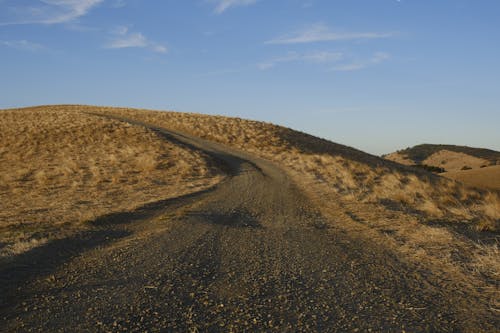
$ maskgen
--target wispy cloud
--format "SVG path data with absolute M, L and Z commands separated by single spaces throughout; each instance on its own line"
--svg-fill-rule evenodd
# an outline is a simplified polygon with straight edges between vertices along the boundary
M 111 33 L 115 36 L 105 47 L 111 49 L 134 48 L 147 48 L 155 52 L 160 53 L 167 53 L 168 51 L 167 47 L 161 44 L 152 41 L 145 37 L 142 33 L 138 32 L 130 32 L 128 27 L 123 26 L 119 26 L 114 29 Z
M 349 40 L 370 39 L 387 38 L 393 36 L 393 33 L 365 32 L 338 32 L 331 30 L 325 23 L 318 23 L 297 32 L 279 37 L 265 42 L 267 44 L 291 44 L 308 43 L 319 42 L 336 41 Z
M 284 56 L 280 57 L 276 57 L 268 61 L 262 62 L 256 65 L 261 70 L 266 70 L 275 67 L 277 64 L 291 62 L 300 62 L 321 64 L 332 63 L 337 62 L 343 59 L 343 54 L 339 52 L 317 51 L 318 52 L 300 53 L 294 52 L 290 52 Z
M 305 0 L 302 4 L 302 8 L 309 8 L 313 6 L 313 0 Z
M 121 8 L 126 6 L 126 1 L 124 0 L 114 0 L 111 6 L 114 8 Z
M 387 61 L 390 57 L 389 53 L 381 52 L 375 52 L 372 56 L 365 60 L 353 60 L 353 56 L 341 52 L 319 51 L 306 53 L 290 52 L 282 56 L 273 58 L 269 60 L 257 64 L 257 68 L 261 70 L 268 70 L 275 67 L 280 64 L 296 62 L 323 65 L 330 71 L 355 71 Z
M 7 21 L 0 22 L 0 25 L 33 24 L 58 24 L 71 22 L 87 14 L 92 9 L 104 1 L 104 0 L 37 0 L 34 5 L 24 6 L 20 6 L 15 2 L 11 0 L 7 0 L 5 4 L 6 11 L 4 13 Z M 12 6 L 8 4 L 13 3 Z
M 364 61 L 360 61 L 348 63 L 333 67 L 331 70 L 334 71 L 355 71 L 360 70 L 373 65 L 381 63 L 390 59 L 390 55 L 388 53 L 382 52 L 377 52 L 373 54 L 373 56 L 369 59 Z
M 321 52 L 315 52 L 304 54 L 302 57 L 305 61 L 317 63 L 324 63 L 335 62 L 340 60 L 343 58 L 343 54 L 339 52 L 338 52 L 319 51 Z
M 25 40 L 18 40 L 10 41 L 0 40 L 0 46 L 16 49 L 21 50 L 34 52 L 35 51 L 39 51 L 45 49 L 43 45 Z
M 253 5 L 259 1 L 260 0 L 210 0 L 210 2 L 214 3 L 215 7 L 214 12 L 218 14 L 220 14 L 232 7 Z

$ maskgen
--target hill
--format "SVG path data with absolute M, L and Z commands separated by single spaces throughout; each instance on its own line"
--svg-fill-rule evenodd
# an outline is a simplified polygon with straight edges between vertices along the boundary
M 29 108 L 13 110 L 1 110 L 0 122 L 0 257 L 21 253 L 86 226 L 82 223 L 113 212 L 130 211 L 149 202 L 170 198 L 207 188 L 220 181 L 222 175 L 206 155 L 167 142 L 154 133 L 141 127 L 58 108 Z
M 296 330 L 309 331 L 326 327 L 348 332 L 355 328 L 396 331 L 413 326 L 423 331 L 491 331 L 498 326 L 498 279 L 500 275 L 499 233 L 500 227 L 500 193 L 471 188 L 448 178 L 374 156 L 355 149 L 274 124 L 227 117 L 188 113 L 74 105 L 59 105 L 0 111 L 1 231 L 3 249 L 11 256 L 0 260 L 0 314 L 10 331 L 34 328 L 39 331 L 67 330 L 70 324 L 76 330 L 90 330 L 97 324 L 110 331 L 121 328 L 153 331 L 159 327 L 175 331 L 216 331 L 222 327 L 237 331 Z M 68 324 L 65 318 L 81 318 Z M 48 320 L 47 312 L 58 314 Z
M 444 173 L 443 176 L 459 181 L 469 186 L 473 187 L 500 191 L 500 165 L 495 165 L 478 169 L 468 170 L 453 171 Z
M 484 205 L 492 194 L 468 190 L 456 183 L 430 173 L 405 167 L 355 149 L 283 127 L 271 124 L 234 118 L 196 114 L 169 112 L 155 112 L 144 110 L 100 108 L 97 112 L 110 113 L 184 132 L 231 146 L 273 161 L 294 173 L 303 180 L 313 183 L 326 185 L 332 191 L 346 199 L 358 202 L 392 202 L 395 206 L 416 211 L 433 218 L 442 218 L 446 216 L 464 220 L 477 213 L 482 214 L 476 207 Z M 499 211 L 490 216 L 496 221 L 500 216 Z M 491 202 L 494 206 L 499 203 L 493 197 Z M 465 208 L 464 202 L 476 203 Z
M 488 149 L 480 148 L 475 148 L 464 146 L 448 145 L 426 144 L 422 144 L 383 156 L 384 158 L 407 165 L 425 165 L 445 169 L 445 171 L 458 171 L 464 169 L 476 169 L 487 166 L 500 164 L 500 152 Z

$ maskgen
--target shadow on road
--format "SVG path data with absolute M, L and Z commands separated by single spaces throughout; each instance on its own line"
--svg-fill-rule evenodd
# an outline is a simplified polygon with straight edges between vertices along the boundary
M 167 211 L 174 210 L 183 206 L 214 190 L 217 184 L 207 189 L 173 198 L 162 200 L 147 204 L 131 212 L 118 212 L 101 216 L 92 221 L 86 223 L 92 229 L 79 232 L 62 239 L 57 239 L 18 255 L 0 260 L 0 312 L 23 300 L 23 287 L 26 283 L 51 274 L 61 265 L 76 256 L 100 246 L 104 246 L 131 235 L 134 231 L 125 229 L 124 226 L 150 219 Z
M 23 287 L 26 282 L 48 275 L 65 262 L 71 258 L 81 253 L 128 236 L 131 232 L 124 230 L 90 230 L 62 239 L 55 240 L 14 257 L 3 260 L 0 264 L 0 310 L 4 310 L 7 307 L 11 307 L 16 303 L 23 299 Z

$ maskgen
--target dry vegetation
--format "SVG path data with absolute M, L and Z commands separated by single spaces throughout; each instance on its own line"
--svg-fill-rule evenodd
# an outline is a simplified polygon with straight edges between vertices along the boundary
M 443 167 L 448 171 L 461 170 L 464 166 L 472 169 L 492 165 L 500 165 L 500 152 L 494 150 L 482 148 L 477 148 L 466 146 L 435 144 L 422 144 L 411 147 L 383 156 L 383 157 L 400 163 L 409 165 L 422 164 L 438 167 Z
M 433 153 L 420 162 L 412 160 L 409 156 L 402 152 L 396 152 L 383 156 L 387 159 L 404 165 L 414 165 L 416 164 L 432 166 L 442 168 L 448 171 L 459 171 L 465 168 L 476 169 L 492 164 L 489 160 L 464 153 L 444 149 Z
M 500 191 L 500 164 L 495 166 L 490 166 L 478 169 L 468 170 L 464 170 L 449 172 L 444 173 L 443 176 L 459 181 L 467 185 L 472 187 L 488 189 L 493 190 Z
M 474 288 L 489 288 L 494 301 L 500 277 L 500 256 L 498 248 L 498 234 L 500 222 L 500 198 L 498 192 L 471 189 L 455 181 L 366 154 L 357 150 L 285 128 L 266 123 L 232 118 L 194 114 L 114 108 L 76 106 L 59 106 L 50 108 L 55 111 L 90 112 L 107 113 L 130 118 L 170 129 L 184 132 L 243 150 L 274 162 L 288 172 L 331 220 L 340 222 L 333 226 L 384 243 L 405 258 L 427 265 L 432 265 L 435 272 L 442 271 L 449 276 L 458 276 L 461 283 L 471 278 Z M 492 304 L 492 308 L 499 308 L 500 304 Z
M 395 152 L 385 155 L 383 155 L 383 159 L 384 158 L 391 161 L 405 165 L 410 166 L 415 164 L 416 163 L 412 160 L 406 155 L 399 152 Z
M 98 112 L 107 112 L 188 133 L 234 147 L 273 161 L 285 169 L 328 216 L 335 220 L 344 222 L 334 226 L 385 244 L 407 259 L 432 268 L 436 274 L 442 273 L 446 279 L 452 277 L 488 294 L 493 308 L 499 309 L 497 283 L 500 278 L 500 255 L 498 245 L 498 235 L 500 220 L 500 198 L 498 193 L 471 189 L 457 182 L 420 170 L 403 166 L 350 148 L 282 127 L 266 123 L 232 118 L 171 112 L 158 112 L 142 110 L 99 108 Z
M 463 153 L 446 150 L 442 150 L 433 154 L 424 160 L 423 164 L 434 166 L 442 167 L 447 171 L 458 171 L 464 168 L 478 169 L 482 166 L 486 166 L 490 164 L 488 160 Z
M 99 112 L 109 112 L 176 130 L 182 131 L 232 146 L 273 161 L 291 171 L 297 172 L 297 176 L 314 182 L 327 184 L 329 189 L 347 200 L 366 203 L 383 204 L 393 209 L 419 213 L 429 219 L 443 219 L 465 223 L 478 230 L 498 231 L 500 224 L 500 199 L 497 194 L 484 191 L 471 190 L 456 182 L 422 171 L 407 168 L 353 149 L 282 127 L 266 123 L 225 117 L 171 112 L 154 112 L 142 110 L 99 108 Z
M 68 112 L 57 106 L 0 111 L 0 256 L 23 252 L 63 233 L 82 228 L 85 222 L 108 213 L 132 210 L 146 203 L 177 196 L 206 188 L 220 181 L 221 177 L 208 158 L 200 153 L 185 149 L 170 143 L 141 127 L 76 112 Z

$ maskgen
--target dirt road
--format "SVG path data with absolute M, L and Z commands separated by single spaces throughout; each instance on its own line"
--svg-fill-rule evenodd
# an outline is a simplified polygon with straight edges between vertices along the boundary
M 220 162 L 229 176 L 221 184 L 205 192 L 149 205 L 133 213 L 116 214 L 98 219 L 89 230 L 68 239 L 54 242 L 0 265 L 0 331 L 81 332 L 93 331 L 182 332 L 303 331 L 322 332 L 369 331 L 420 332 L 495 331 L 499 324 L 498 319 L 482 313 L 483 305 L 450 287 L 447 282 L 416 270 L 380 245 L 341 232 L 335 226 L 336 221 L 324 218 L 287 175 L 273 164 L 214 143 L 172 132 L 160 130 L 167 140 L 205 151 Z

